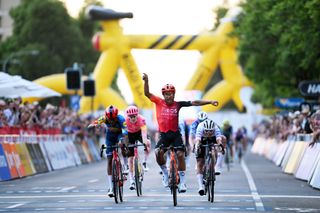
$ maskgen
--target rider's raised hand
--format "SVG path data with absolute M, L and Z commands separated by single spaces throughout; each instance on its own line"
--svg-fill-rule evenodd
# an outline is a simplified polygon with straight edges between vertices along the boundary
M 214 100 L 215 101 L 211 101 L 211 104 L 214 106 L 218 106 L 219 104 L 219 102 Z
M 148 75 L 145 73 L 144 72 L 142 78 L 144 81 L 148 81 Z

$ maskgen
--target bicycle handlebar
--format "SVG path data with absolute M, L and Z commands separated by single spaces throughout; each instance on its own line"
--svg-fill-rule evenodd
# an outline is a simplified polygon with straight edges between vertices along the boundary
M 166 147 L 162 144 L 158 147 L 161 149 L 170 149 L 171 151 L 171 149 L 175 150 L 179 149 L 183 149 L 186 147 L 182 146 L 175 146 L 171 145 Z

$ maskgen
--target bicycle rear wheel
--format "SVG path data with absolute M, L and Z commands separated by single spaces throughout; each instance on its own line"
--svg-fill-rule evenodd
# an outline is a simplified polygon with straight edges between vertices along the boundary
M 175 168 L 174 162 L 171 162 L 171 169 L 170 173 L 171 177 L 170 178 L 170 182 L 171 192 L 173 196 L 173 203 L 175 207 L 177 204 L 177 176 Z
M 142 195 L 140 193 L 140 183 L 139 179 L 140 175 L 139 168 L 139 164 L 137 163 L 139 163 L 137 158 L 134 159 L 134 164 L 135 180 L 135 184 L 137 196 L 138 196 Z
M 112 162 L 112 173 L 113 190 L 115 203 L 118 203 L 119 185 L 118 186 L 119 178 L 117 166 L 117 163 L 114 159 Z

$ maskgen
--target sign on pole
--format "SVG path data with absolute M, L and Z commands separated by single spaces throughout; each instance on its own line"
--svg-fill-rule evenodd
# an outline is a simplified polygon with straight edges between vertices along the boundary
M 320 95 L 320 81 L 302 81 L 299 85 L 300 93 L 304 96 L 315 97 L 319 97 Z

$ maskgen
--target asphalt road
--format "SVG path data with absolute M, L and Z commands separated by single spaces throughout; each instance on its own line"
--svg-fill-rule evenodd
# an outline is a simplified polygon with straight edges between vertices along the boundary
M 143 190 L 143 196 L 137 197 L 135 191 L 129 191 L 129 182 L 126 182 L 124 192 L 124 203 L 116 204 L 112 198 L 107 197 L 106 166 L 106 161 L 76 167 L 4 182 L 0 182 L 0 212 L 121 212 L 209 212 L 320 212 L 320 191 L 309 186 L 305 181 L 297 180 L 291 175 L 285 174 L 271 162 L 262 157 L 248 153 L 242 163 L 234 162 L 229 172 L 224 169 L 222 175 L 218 176 L 216 183 L 216 194 L 214 203 L 209 203 L 206 196 L 201 197 L 197 193 L 197 184 L 193 158 L 190 166 L 187 170 L 187 192 L 183 194 L 178 194 L 178 207 L 173 207 L 172 197 L 169 190 L 162 186 L 161 177 L 152 153 L 149 165 L 150 169 L 145 175 Z

